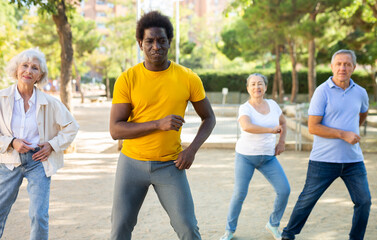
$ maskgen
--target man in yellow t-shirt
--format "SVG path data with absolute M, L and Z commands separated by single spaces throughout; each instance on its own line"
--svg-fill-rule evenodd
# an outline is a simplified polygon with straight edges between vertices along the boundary
M 171 224 L 180 239 L 194 240 L 201 239 L 194 211 L 194 206 L 185 170 L 190 168 L 194 160 L 196 152 L 212 132 L 215 124 L 215 117 L 209 101 L 206 97 L 202 83 L 199 77 L 189 69 L 168 60 L 167 56 L 173 36 L 173 28 L 169 19 L 158 12 L 154 11 L 143 16 L 138 22 L 136 32 L 136 38 L 140 48 L 144 53 L 145 61 L 133 67 L 122 73 L 115 83 L 110 120 L 110 133 L 114 139 L 125 139 L 118 163 L 115 184 L 112 217 L 111 239 L 131 239 L 132 231 L 137 221 L 137 216 L 150 185 L 153 186 L 163 207 L 169 215 Z M 184 123 L 184 113 L 189 100 L 202 121 L 197 134 L 193 141 L 186 149 L 182 150 L 180 138 L 181 128 Z

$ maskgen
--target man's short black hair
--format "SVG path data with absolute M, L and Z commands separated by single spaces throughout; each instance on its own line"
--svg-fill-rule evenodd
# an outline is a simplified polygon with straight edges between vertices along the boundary
M 173 28 L 172 24 L 167 16 L 161 14 L 160 12 L 156 11 L 152 11 L 146 14 L 145 14 L 141 17 L 137 23 L 136 34 L 136 39 L 141 41 L 142 39 L 143 41 L 144 33 L 145 29 L 151 28 L 153 27 L 164 28 L 166 32 L 169 41 L 171 41 L 174 35 L 173 34 Z

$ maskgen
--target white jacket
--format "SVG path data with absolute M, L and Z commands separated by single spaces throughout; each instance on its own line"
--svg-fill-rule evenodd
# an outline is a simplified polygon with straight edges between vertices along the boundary
M 38 130 L 41 143 L 48 141 L 52 147 L 53 150 L 47 161 L 42 162 L 47 177 L 51 176 L 60 168 L 64 166 L 63 152 L 73 141 L 78 131 L 79 126 L 67 108 L 57 99 L 35 88 L 37 98 L 36 109 L 36 117 L 38 126 Z M 13 111 L 15 90 L 17 85 L 16 84 L 0 91 L 0 162 L 9 165 L 19 166 L 21 163 L 19 153 L 10 146 L 10 143 L 13 138 L 11 127 L 11 123 Z

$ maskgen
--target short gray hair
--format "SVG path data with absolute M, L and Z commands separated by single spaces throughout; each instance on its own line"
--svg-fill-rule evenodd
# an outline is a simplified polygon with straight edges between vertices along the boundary
M 32 48 L 25 50 L 14 57 L 9 61 L 6 67 L 6 71 L 9 76 L 10 77 L 17 81 L 17 70 L 19 65 L 28 61 L 32 61 L 34 59 L 38 60 L 40 69 L 42 75 L 40 80 L 36 83 L 39 89 L 40 88 L 41 88 L 48 83 L 48 70 L 46 62 L 45 56 L 39 49 L 35 48 Z
M 351 56 L 352 60 L 353 66 L 356 66 L 356 56 L 354 52 L 355 51 L 344 49 L 340 49 L 342 50 L 339 50 L 333 54 L 331 61 L 331 63 L 332 65 L 336 55 L 341 54 L 347 54 Z
M 263 79 L 263 81 L 264 81 L 266 88 L 268 84 L 268 80 L 266 76 L 262 74 L 258 73 L 254 73 L 250 75 L 249 75 L 246 81 L 246 85 L 247 87 L 249 83 L 249 79 L 255 76 L 257 76 Z

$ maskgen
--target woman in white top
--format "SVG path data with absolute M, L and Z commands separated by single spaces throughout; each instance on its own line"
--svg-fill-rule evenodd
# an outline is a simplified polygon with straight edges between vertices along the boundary
M 275 239 L 281 239 L 281 234 L 278 228 L 287 204 L 290 192 L 290 187 L 286 176 L 282 167 L 276 157 L 285 150 L 286 122 L 281 110 L 275 101 L 263 98 L 267 88 L 267 78 L 263 75 L 256 73 L 249 76 L 246 84 L 250 99 L 245 103 L 240 106 L 238 120 L 241 127 L 241 136 L 236 145 L 235 172 L 235 184 L 227 219 L 226 231 L 220 240 L 229 240 L 233 238 L 233 234 L 236 230 L 238 218 L 241 211 L 242 205 L 248 191 L 249 184 L 255 169 L 259 170 L 273 186 L 277 195 L 276 196 L 273 210 L 266 225 L 266 229 L 270 231 Z M 280 134 L 279 141 L 276 146 L 276 134 Z
M 16 199 L 21 183 L 25 177 L 28 181 L 27 190 L 30 198 L 29 213 L 31 220 L 31 227 L 30 240 L 48 240 L 49 199 L 51 175 L 63 166 L 63 152 L 73 141 L 77 133 L 79 126 L 65 106 L 57 99 L 39 90 L 36 86 L 41 87 L 47 82 L 47 67 L 45 58 L 43 53 L 36 49 L 29 49 L 15 56 L 7 65 L 7 73 L 18 83 L 0 91 L 0 239 L 2 235 L 6 220 L 12 206 Z

